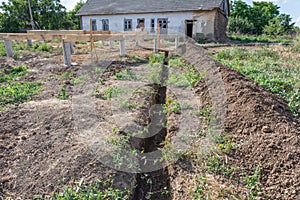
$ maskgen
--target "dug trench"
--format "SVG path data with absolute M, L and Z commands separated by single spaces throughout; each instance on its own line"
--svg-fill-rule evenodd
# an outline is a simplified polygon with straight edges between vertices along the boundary
M 139 119 L 137 122 L 140 126 L 144 126 L 146 129 L 146 137 L 130 137 L 129 143 L 132 149 L 136 149 L 144 153 L 159 152 L 157 155 L 161 156 L 163 154 L 160 152 L 164 145 L 168 133 L 167 120 L 167 115 L 163 110 L 163 106 L 165 105 L 167 96 L 167 87 L 165 86 L 165 82 L 168 78 L 168 60 L 169 52 L 165 52 L 164 57 L 164 61 L 161 67 L 160 78 L 160 84 L 151 84 L 144 86 L 148 92 L 142 94 L 138 94 L 139 98 L 134 95 L 132 99 L 144 99 L 141 101 L 149 101 L 144 103 L 144 104 L 149 106 L 146 108 L 137 108 L 132 112 L 136 112 Z M 145 170 L 149 172 L 136 173 L 136 182 L 134 190 L 130 199 L 136 200 L 145 199 L 172 199 L 170 191 L 170 182 L 169 173 L 167 167 L 161 165 L 158 170 L 156 166 L 161 164 L 154 161 L 160 161 L 156 160 L 162 158 L 153 157 L 148 160 L 141 159 L 139 162 L 140 170 Z

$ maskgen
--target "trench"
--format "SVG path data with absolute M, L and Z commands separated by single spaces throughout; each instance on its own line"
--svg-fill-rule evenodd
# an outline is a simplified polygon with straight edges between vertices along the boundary
M 155 171 L 151 171 L 146 173 L 136 173 L 136 186 L 131 199 L 135 200 L 152 199 L 162 199 L 167 200 L 171 199 L 170 189 L 171 191 L 170 180 L 168 170 L 166 167 L 162 167 L 162 168 Z M 167 93 L 167 88 L 168 87 L 164 86 L 166 81 L 168 78 L 168 52 L 165 52 L 164 57 L 164 62 L 162 65 L 160 77 L 160 84 L 154 84 L 151 86 L 155 92 L 152 98 L 152 105 L 161 106 L 166 103 Z M 162 148 L 168 132 L 166 126 L 160 127 L 160 129 L 158 133 L 150 137 L 145 138 L 139 143 L 140 145 L 139 149 L 142 149 L 145 153 L 157 151 Z M 161 119 L 164 119 L 165 126 L 167 122 L 167 117 L 165 113 L 159 112 L 153 117 L 149 121 L 149 133 L 153 129 L 157 129 L 157 126 L 161 126 Z

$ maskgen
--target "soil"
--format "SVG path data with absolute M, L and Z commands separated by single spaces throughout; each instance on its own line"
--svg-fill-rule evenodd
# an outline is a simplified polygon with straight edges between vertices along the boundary
M 8 109 L 0 113 L 0 199 L 9 197 L 13 199 L 38 197 L 50 199 L 54 193 L 60 191 L 67 186 L 71 187 L 81 180 L 88 184 L 98 179 L 104 179 L 111 177 L 114 181 L 114 187 L 122 189 L 127 188 L 132 190 L 132 199 L 146 199 L 148 190 L 160 190 L 165 187 L 171 191 L 167 196 L 153 195 L 149 199 L 193 199 L 191 191 L 195 191 L 195 181 L 200 185 L 204 180 L 199 178 L 205 175 L 204 194 L 210 193 L 212 199 L 246 199 L 251 191 L 247 186 L 244 177 L 252 177 L 255 169 L 261 169 L 261 176 L 257 187 L 262 188 L 258 195 L 259 199 L 300 199 L 300 134 L 299 119 L 294 117 L 289 109 L 286 101 L 277 95 L 272 94 L 238 72 L 213 61 L 205 55 L 200 47 L 190 47 L 194 53 L 185 55 L 185 60 L 193 65 L 201 71 L 205 68 L 211 76 L 220 75 L 212 84 L 208 77 L 196 83 L 193 89 L 195 93 L 199 107 L 214 106 L 225 107 L 226 113 L 216 114 L 216 121 L 219 116 L 226 116 L 222 126 L 222 133 L 229 137 L 230 141 L 240 145 L 227 152 L 220 158 L 229 166 L 235 167 L 231 177 L 211 173 L 201 168 L 191 160 L 194 155 L 187 155 L 173 164 L 150 174 L 157 188 L 149 188 L 142 174 L 138 175 L 119 171 L 106 166 L 101 162 L 97 156 L 79 137 L 79 133 L 74 124 L 74 114 L 72 110 L 72 99 L 61 100 L 57 98 L 62 88 L 66 89 L 68 95 L 73 96 L 79 95 L 77 86 L 72 80 L 79 79 L 82 72 L 79 66 L 68 67 L 61 65 L 62 57 L 57 55 L 47 58 L 43 58 L 39 55 L 19 60 L 4 57 L 0 58 L 1 67 L 28 65 L 31 72 L 21 80 L 41 81 L 44 90 L 30 101 Z M 99 90 L 103 93 L 107 87 L 116 85 L 114 75 L 128 67 L 139 70 L 134 60 L 130 56 L 125 59 L 115 59 L 100 77 L 105 81 L 105 85 L 99 84 Z M 96 117 L 100 126 L 109 133 L 116 126 L 112 122 L 113 116 L 110 106 L 104 98 L 95 99 L 97 113 Z M 155 147 L 153 141 L 151 146 L 142 147 L 143 142 L 131 142 L 134 147 L 152 149 L 159 148 L 164 139 L 171 140 L 176 133 L 180 113 L 174 113 L 168 116 L 168 127 L 163 138 L 155 138 L 161 143 Z M 130 110 L 136 122 L 140 126 L 148 121 L 147 110 L 154 98 L 147 96 L 133 96 L 136 102 L 146 106 Z M 139 56 L 140 61 L 146 61 L 150 51 L 136 50 L 127 54 Z M 81 54 L 72 57 L 74 62 L 82 63 L 89 55 Z M 213 102 L 221 94 L 227 102 Z M 224 91 L 214 93 L 218 88 L 219 80 L 222 84 Z M 169 91 L 165 91 L 168 99 L 172 95 Z M 199 145 L 206 142 L 199 140 Z M 140 88 L 150 88 L 144 85 Z

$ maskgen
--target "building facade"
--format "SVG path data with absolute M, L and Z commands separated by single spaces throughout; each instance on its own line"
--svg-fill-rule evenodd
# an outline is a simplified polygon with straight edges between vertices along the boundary
M 162 0 L 158 2 L 151 0 L 142 1 L 136 0 L 88 0 L 84 6 L 78 11 L 77 15 L 81 17 L 82 29 L 85 30 L 106 30 L 114 32 L 119 32 L 134 31 L 137 29 L 144 29 L 150 34 L 157 34 L 159 30 L 161 34 L 185 34 L 190 37 L 198 39 L 209 39 L 218 41 L 226 39 L 226 31 L 227 21 L 229 14 L 229 0 L 187 0 L 183 1 L 179 0 Z

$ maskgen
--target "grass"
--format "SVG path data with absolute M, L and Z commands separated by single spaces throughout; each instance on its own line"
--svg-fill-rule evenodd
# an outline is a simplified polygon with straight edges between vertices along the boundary
M 223 50 L 218 53 L 215 58 L 223 64 L 239 71 L 246 76 L 250 78 L 272 93 L 279 95 L 288 101 L 289 107 L 295 116 L 299 116 L 300 110 L 300 88 L 296 87 L 300 80 L 300 67 L 299 63 L 300 59 L 298 55 L 300 48 L 300 41 L 291 46 L 281 49 L 279 48 L 263 47 L 256 49 L 236 48 Z
M 54 48 L 52 46 L 45 43 L 39 44 L 40 43 L 35 43 L 31 46 L 24 42 L 17 42 L 19 43 L 13 42 L 13 49 L 14 57 L 17 58 L 23 55 L 24 54 L 24 50 L 26 50 L 34 52 L 52 52 Z M 0 56 L 6 56 L 6 52 L 4 43 L 2 42 L 0 42 Z
M 179 87 L 189 87 L 187 86 L 193 87 L 195 83 L 199 81 L 205 76 L 206 72 L 198 72 L 192 65 L 186 64 L 183 60 L 181 56 L 172 56 L 169 60 L 169 67 L 172 71 L 169 75 L 168 82 L 167 80 L 167 85 L 173 85 Z M 174 73 L 172 69 L 176 70 L 174 71 Z
M 0 42 L 0 56 L 6 56 L 6 53 L 5 46 L 3 42 Z
M 287 43 L 292 42 L 292 39 L 288 39 L 280 38 L 279 37 L 274 39 L 266 36 L 260 35 L 262 36 L 255 36 L 239 35 L 233 35 L 229 37 L 232 40 L 239 41 L 241 43 L 250 43 L 254 42 L 263 43 Z
M 16 105 L 26 102 L 32 99 L 33 96 L 39 93 L 42 89 L 40 86 L 42 84 L 38 82 L 30 82 L 22 81 L 18 80 L 20 79 L 28 74 L 28 68 L 25 66 L 18 66 L 10 69 L 6 68 L 0 70 L 0 110 L 2 110 L 9 106 Z
M 72 188 L 68 187 L 69 188 L 64 189 L 64 191 L 60 193 L 55 193 L 53 196 L 54 199 L 59 200 L 102 200 L 106 199 L 123 200 L 129 199 L 130 193 L 129 189 L 123 188 L 125 189 L 120 190 L 120 189 L 113 188 L 113 183 L 112 179 L 102 180 L 101 179 L 96 181 L 89 185 L 85 184 L 83 184 L 81 180 L 77 185 L 77 189 Z

